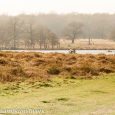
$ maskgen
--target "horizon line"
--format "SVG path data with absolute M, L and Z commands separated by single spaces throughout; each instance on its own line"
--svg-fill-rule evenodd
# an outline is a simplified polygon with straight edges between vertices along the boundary
M 115 13 L 114 11 L 114 13 L 102 12 L 88 13 L 82 13 L 81 11 L 81 13 L 73 11 L 71 12 L 63 13 L 65 12 L 57 13 L 56 11 L 52 11 L 48 13 L 46 12 L 37 12 L 31 13 L 21 12 L 17 14 L 11 14 L 7 12 L 1 13 L 0 12 L 0 16 L 4 15 L 11 16 L 18 16 L 23 14 L 24 15 L 34 15 L 47 14 L 45 15 L 50 14 L 54 14 L 61 15 L 64 14 L 62 15 L 72 14 L 76 15 L 83 14 L 87 14 L 91 15 L 98 14 L 105 14 L 114 15 Z

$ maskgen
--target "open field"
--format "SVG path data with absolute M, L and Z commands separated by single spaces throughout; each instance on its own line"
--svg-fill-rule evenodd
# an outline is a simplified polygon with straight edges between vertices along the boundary
M 114 115 L 115 113 L 115 74 L 107 74 L 109 75 L 98 76 L 98 79 L 72 79 L 58 78 L 54 78 L 50 81 L 44 82 L 32 81 L 34 82 L 14 82 L 0 85 L 0 108 L 3 109 L 10 109 L 14 108 L 21 109 L 43 109 L 43 107 L 45 111 L 44 115 Z M 18 114 L 10 114 L 13 115 L 20 115 Z M 20 114 L 23 115 L 28 115 L 26 114 Z M 9 114 L 4 114 L 7 115 Z
M 0 108 L 3 109 L 16 109 L 14 108 L 21 109 L 45 109 L 45 115 L 71 115 L 69 114 L 76 115 L 114 115 L 115 113 L 115 74 L 114 75 L 115 69 L 115 55 L 110 55 L 100 54 L 96 55 L 88 54 L 71 54 L 51 53 L 43 54 L 45 53 L 29 52 L 0 52 Z M 13 115 L 18 115 L 17 113 Z M 21 115 L 26 115 L 25 113 Z M 4 114 L 7 115 L 9 114 Z
M 75 43 L 74 44 L 70 42 L 72 41 L 70 40 L 65 40 L 61 39 L 60 41 L 60 45 L 61 49 L 68 49 L 72 48 L 84 50 L 82 49 L 86 50 L 84 49 L 93 49 L 97 50 L 102 49 L 108 50 L 113 49 L 114 51 L 115 47 L 115 42 L 113 40 L 101 39 L 92 39 L 91 41 L 91 45 L 88 45 L 89 41 L 89 39 L 75 39 Z M 69 44 L 69 48 L 68 46 Z
M 87 45 L 89 44 L 89 39 L 75 39 L 75 42 L 73 43 L 71 43 L 71 40 L 61 39 L 60 40 L 60 48 L 58 44 L 58 48 L 56 44 L 53 48 L 53 50 L 59 49 L 57 50 L 61 49 L 59 50 L 63 49 L 61 50 L 75 48 L 77 51 L 77 49 L 80 50 L 92 50 L 90 49 L 95 50 L 100 50 L 98 49 L 103 50 L 115 50 L 115 41 L 106 39 L 91 39 L 91 45 Z M 22 42 L 21 40 L 19 46 L 18 44 L 16 49 L 19 50 L 36 50 L 40 49 L 40 46 L 37 42 L 34 47 L 35 48 L 31 47 L 28 48 L 27 46 L 25 49 L 25 45 L 23 41 Z M 43 43 L 41 49 L 42 50 L 52 50 L 52 48 L 51 43 L 48 48 L 45 49 Z M 11 46 L 9 47 L 7 47 L 6 50 L 12 50 Z M 4 47 L 3 48 L 4 50 Z

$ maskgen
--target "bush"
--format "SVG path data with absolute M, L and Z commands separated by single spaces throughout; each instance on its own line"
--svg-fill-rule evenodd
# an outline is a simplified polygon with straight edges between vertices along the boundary
M 47 71 L 47 73 L 54 75 L 58 75 L 60 72 L 59 68 L 56 67 L 58 66 L 54 66 L 50 67 Z

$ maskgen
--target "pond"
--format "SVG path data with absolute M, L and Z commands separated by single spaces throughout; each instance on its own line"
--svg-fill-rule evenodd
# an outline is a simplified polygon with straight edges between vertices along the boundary
M 69 50 L 1 50 L 3 51 L 7 51 L 20 52 L 24 52 L 22 51 L 27 52 L 37 52 L 48 53 L 52 53 L 50 52 L 55 53 L 56 52 L 61 53 L 65 53 L 65 54 L 69 53 Z M 109 54 L 115 54 L 115 50 L 111 50 L 111 52 L 108 52 L 108 50 L 76 50 L 76 53 L 81 54 L 85 54 L 89 53 L 92 54 L 96 54 L 103 53 L 108 55 Z

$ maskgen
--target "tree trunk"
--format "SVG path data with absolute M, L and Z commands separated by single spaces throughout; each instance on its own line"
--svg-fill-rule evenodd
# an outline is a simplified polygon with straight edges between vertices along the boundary
M 44 39 L 44 49 L 46 49 L 46 44 Z
M 34 50 L 35 43 L 33 43 L 33 48 Z
M 85 35 L 83 35 L 84 40 L 85 39 Z
M 74 39 L 72 39 L 72 43 L 74 43 Z
M 60 42 L 59 44 L 59 49 L 60 47 Z
M 33 45 L 33 38 L 31 36 L 31 48 Z
M 28 39 L 28 50 L 29 48 L 29 37 Z
M 3 49 L 3 41 L 2 43 L 2 51 Z
M 14 40 L 13 42 L 13 38 L 11 42 L 12 43 L 11 47 L 13 48 Z
M 14 39 L 14 49 L 15 51 L 15 46 L 16 34 L 16 29 L 14 25 L 14 37 L 13 35 Z
M 47 42 L 46 45 L 45 49 L 47 49 L 47 44 L 48 46 Z
M 14 51 L 16 47 L 15 44 L 15 35 L 14 37 Z
M 58 43 L 57 45 L 57 50 L 58 48 Z
M 41 43 L 41 39 L 40 42 L 40 50 L 42 48 Z
M 52 41 L 52 50 L 53 48 L 53 39 Z
M 31 48 L 33 45 L 33 34 L 32 25 L 30 25 L 30 36 L 31 44 Z
M 90 44 L 90 36 L 89 38 L 89 46 Z
M 25 43 L 25 50 L 26 48 L 26 41 Z
M 48 50 L 49 48 L 49 42 L 48 44 Z

